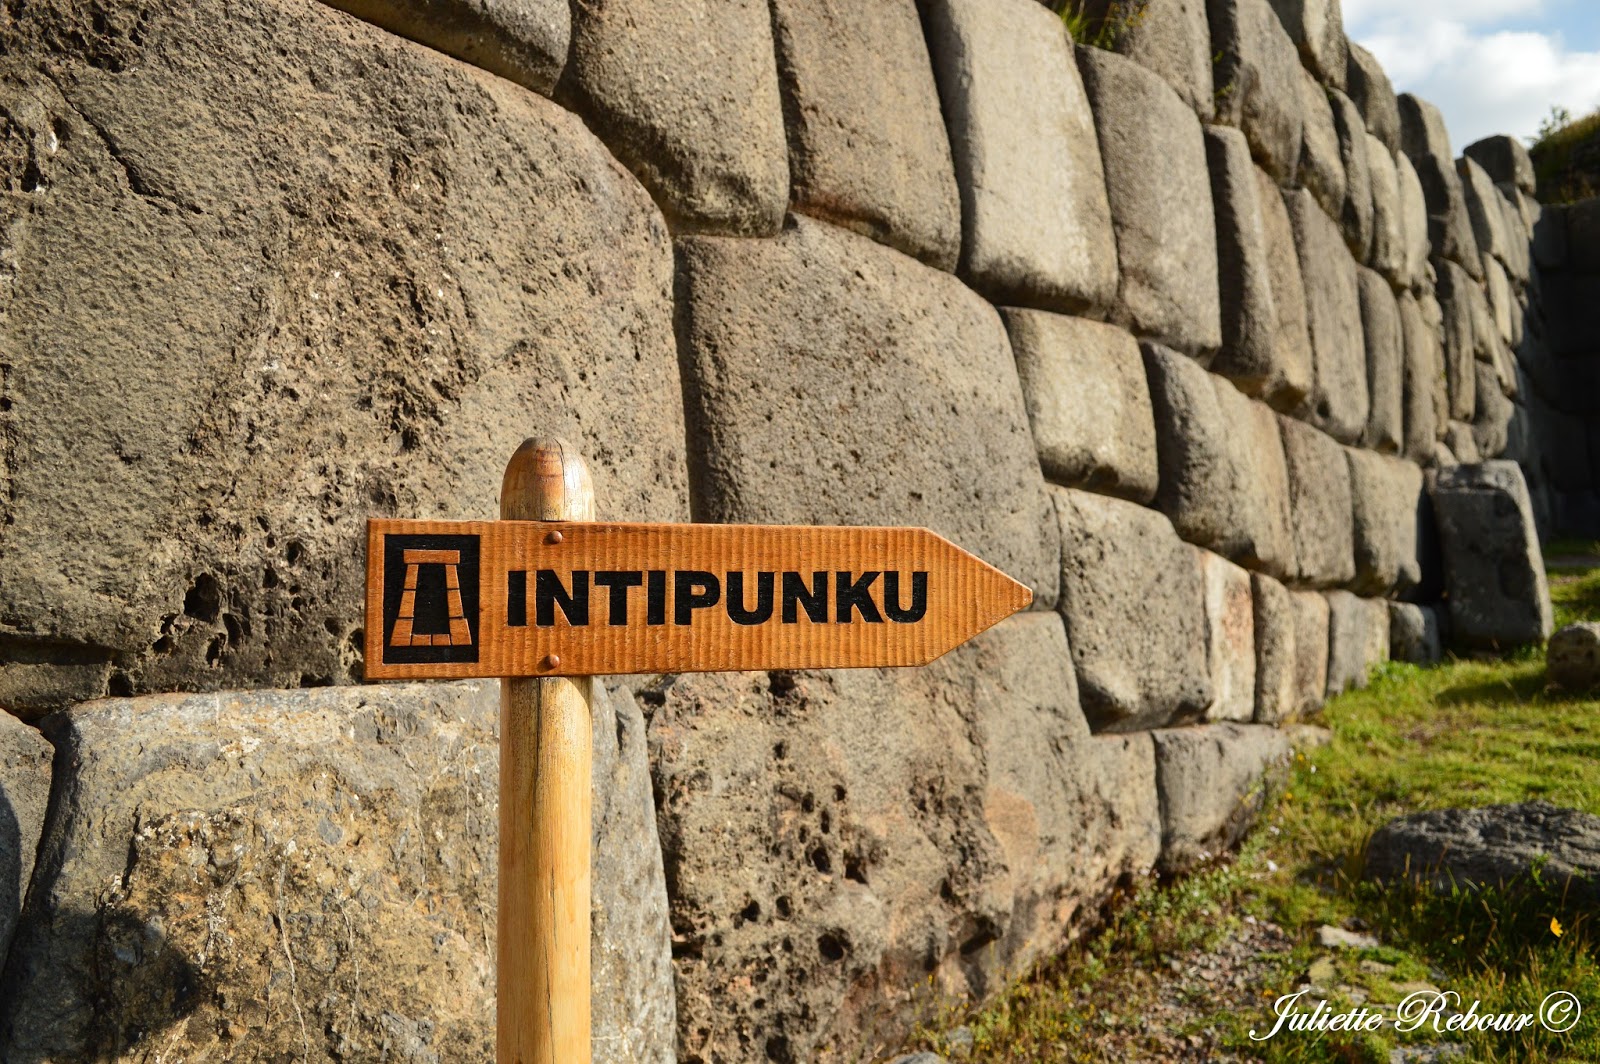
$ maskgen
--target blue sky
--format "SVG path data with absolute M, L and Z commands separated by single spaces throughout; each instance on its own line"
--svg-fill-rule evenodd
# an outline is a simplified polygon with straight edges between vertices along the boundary
M 1521 138 L 1530 137 L 1554 104 L 1567 107 L 1576 117 L 1600 108 L 1600 0 L 1342 0 L 1347 35 L 1375 53 L 1400 92 L 1411 91 L 1437 104 L 1445 116 L 1455 152 L 1488 133 L 1509 133 Z

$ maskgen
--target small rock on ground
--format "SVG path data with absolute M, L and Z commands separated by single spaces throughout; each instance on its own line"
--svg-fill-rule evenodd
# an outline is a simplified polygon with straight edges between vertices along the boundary
M 1586 691 L 1600 684 L 1600 623 L 1575 623 L 1562 628 L 1550 638 L 1547 651 L 1547 674 L 1550 681 L 1570 691 Z
M 1318 940 L 1320 945 L 1325 948 L 1350 949 L 1365 949 L 1376 948 L 1379 944 L 1378 940 L 1372 935 L 1347 930 L 1329 925 L 1322 925 L 1318 930 Z

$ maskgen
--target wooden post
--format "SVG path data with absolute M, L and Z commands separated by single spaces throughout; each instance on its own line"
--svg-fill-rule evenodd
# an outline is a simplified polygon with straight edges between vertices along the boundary
M 592 678 L 502 678 L 497 951 L 497 1064 L 587 1064 L 590 1060 L 591 746 Z M 556 438 L 525 440 L 507 465 L 501 494 L 501 520 L 546 521 L 594 521 L 594 496 L 588 468 L 573 446 Z M 558 546 L 561 532 L 551 531 L 545 543 Z

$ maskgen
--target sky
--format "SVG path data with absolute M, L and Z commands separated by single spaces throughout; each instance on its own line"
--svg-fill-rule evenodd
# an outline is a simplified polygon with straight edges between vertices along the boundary
M 1399 92 L 1412 92 L 1435 103 L 1444 115 L 1455 152 L 1491 133 L 1508 133 L 1520 138 L 1530 138 L 1554 105 L 1564 106 L 1577 118 L 1600 108 L 1600 0 L 1342 0 L 1346 34 L 1375 54 Z

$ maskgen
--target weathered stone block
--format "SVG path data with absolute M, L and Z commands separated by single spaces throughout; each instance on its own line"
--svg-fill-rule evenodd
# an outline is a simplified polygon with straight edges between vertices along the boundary
M 499 696 L 496 682 L 162 696 L 92 702 L 52 716 L 44 725 L 63 754 L 35 890 L 12 950 L 0 996 L 0 1034 L 18 1059 L 94 1058 L 147 1037 L 195 1059 L 227 1053 L 242 1040 L 270 1056 L 334 1060 L 382 1038 L 450 1059 L 486 1059 L 493 1052 Z M 666 894 L 649 788 L 642 719 L 633 705 L 617 706 L 596 690 L 593 941 L 596 1060 L 671 1062 L 674 1004 Z
M 1429 237 L 1432 253 L 1463 265 L 1476 280 L 1481 278 L 1481 263 L 1466 210 L 1460 179 L 1455 169 L 1443 117 L 1433 104 L 1406 93 L 1399 96 L 1403 149 L 1413 165 L 1424 193 L 1429 219 Z
M 1439 264 L 1437 297 L 1442 316 L 1442 345 L 1449 400 L 1448 406 L 1450 417 L 1457 420 L 1471 420 L 1476 406 L 1476 373 L 1474 367 L 1476 342 L 1472 309 L 1476 286 L 1463 268 L 1453 262 L 1444 261 Z
M 1288 511 L 1288 477 L 1272 411 L 1248 399 L 1228 382 L 1207 372 L 1189 358 L 1148 342 L 1143 346 L 1156 427 L 1160 474 L 1155 501 L 1184 539 L 1274 575 L 1287 575 L 1295 570 Z
M 1503 353 L 1509 354 L 1509 346 L 1513 341 L 1513 316 L 1520 318 L 1517 296 L 1513 293 L 1507 272 L 1499 260 L 1490 258 L 1485 260 L 1487 285 L 1485 286 L 1489 312 L 1497 334 L 1501 342 L 1496 348 L 1497 356 Z
M 791 199 L 794 209 L 867 235 L 944 270 L 954 270 L 962 243 L 960 202 L 950 150 L 923 31 L 914 0 L 840 6 L 817 0 L 774 0 L 772 11 L 779 77 L 788 134 Z
M 924 9 L 926 31 L 953 154 L 962 204 L 962 276 L 994 302 L 1068 311 L 1103 310 L 1112 304 L 1117 288 L 1117 261 L 1099 145 L 1070 41 L 1059 17 L 1032 0 L 930 0 Z
M 10 225 L 16 289 L 0 337 L 6 357 L 7 432 L 28 445 L 9 450 L 0 600 L 11 640 L 83 670 L 71 685 L 109 672 L 114 691 L 355 682 L 360 676 L 364 527 L 368 516 L 492 517 L 506 459 L 532 430 L 564 435 L 590 457 L 602 517 L 673 521 L 688 517 L 683 423 L 673 334 L 671 246 L 658 209 L 576 117 L 528 91 L 316 3 L 208 1 L 146 8 L 136 31 L 113 19 L 100 45 L 118 74 L 57 32 L 45 8 L 0 27 L 0 50 L 10 64 L 0 105 L 57 152 L 38 155 L 40 192 Z M 64 688 L 37 669 L 42 704 L 59 700 Z
M 1002 310 L 1014 353 L 1030 422 L 1045 477 L 1060 484 L 1103 492 L 1146 504 L 1154 498 L 1158 476 L 1156 435 L 1148 387 L 1138 344 L 1126 331 L 1103 323 L 1028 310 Z
M 1552 611 L 1530 499 L 1522 472 L 1514 462 L 1493 461 L 1441 470 L 1430 482 L 1429 489 L 1443 549 L 1451 643 L 1470 648 L 1501 648 L 1545 640 L 1551 632 Z
M 1439 613 L 1434 607 L 1403 602 L 1389 602 L 1390 659 L 1420 665 L 1437 664 L 1443 658 L 1443 643 Z
M 1164 515 L 1134 504 L 1070 489 L 1052 488 L 1063 540 L 1061 605 L 1085 714 L 1096 731 L 1132 731 L 1199 719 L 1214 699 L 1205 653 L 1204 586 L 1196 553 L 1181 541 Z
M 1377 137 L 1367 134 L 1367 147 L 1372 197 L 1372 240 L 1368 262 L 1398 288 L 1408 286 L 1410 282 L 1407 266 L 1398 173 L 1393 155 Z
M 1564 626 L 1550 637 L 1546 654 L 1546 671 L 1551 682 L 1571 692 L 1586 692 L 1600 685 L 1600 624 L 1581 622 Z
M 1397 301 L 1404 351 L 1403 404 L 1404 456 L 1418 465 L 1429 465 L 1442 424 L 1448 419 L 1448 393 L 1437 332 L 1428 322 L 1416 298 L 1409 292 L 1402 292 Z
M 1419 510 L 1425 503 L 1421 468 L 1408 461 L 1350 448 L 1346 452 L 1350 468 L 1356 573 L 1352 588 L 1363 595 L 1383 595 L 1406 592 L 1421 581 Z
M 1140 873 L 1149 865 L 1154 811 L 1150 741 L 1141 735 L 1101 742 L 1090 739 L 1077 706 L 1060 619 L 1049 614 L 1010 619 L 925 669 L 685 676 L 665 683 L 652 695 L 649 735 L 678 952 L 680 1050 L 703 1059 L 751 1059 L 781 1048 L 792 1060 L 855 1059 L 910 1027 L 933 1005 L 918 987 L 980 997 L 999 988 L 1011 970 L 1059 950 L 1093 914 L 1121 872 Z
M 1207 358 L 1221 343 L 1216 234 L 1204 140 L 1198 118 L 1163 80 L 1130 60 L 1097 48 L 1078 48 L 1077 55 L 1098 133 L 1121 273 L 1112 318 L 1137 333 Z M 1150 158 L 1161 157 L 1163 166 L 1150 167 Z
M 9 948 L 30 885 L 50 797 L 54 748 L 39 731 L 6 713 L 0 711 L 0 968 Z
M 1358 262 L 1367 262 L 1371 254 L 1374 204 L 1365 124 L 1358 109 L 1347 96 L 1335 89 L 1329 89 L 1328 96 L 1333 112 L 1342 168 L 1345 174 L 1345 194 L 1339 217 L 1347 245 Z
M 1496 183 L 1506 182 L 1531 195 L 1536 192 L 1536 178 L 1532 162 L 1527 150 L 1518 139 L 1505 135 L 1493 135 L 1481 139 L 1466 147 L 1463 153 L 1480 165 Z
M 1544 206 L 1531 226 L 1533 238 L 1532 250 L 1535 263 L 1544 270 L 1559 270 L 1567 268 L 1567 242 L 1566 207 L 1562 205 Z
M 1576 273 L 1594 274 L 1600 272 L 1600 204 L 1595 196 L 1565 206 L 1561 213 L 1565 216 L 1566 226 L 1567 268 Z
M 552 93 L 566 61 L 571 32 L 571 15 L 568 5 L 560 0 L 407 0 L 384 2 L 377 0 L 327 0 L 332 6 L 548 96 Z
M 1389 658 L 1389 615 L 1386 601 L 1362 598 L 1342 589 L 1324 592 L 1329 606 L 1329 659 L 1327 677 L 1327 697 L 1332 697 L 1347 690 L 1366 688 L 1373 668 Z
M 1345 584 L 1355 577 L 1352 499 L 1348 465 L 1342 448 L 1333 440 L 1309 425 L 1281 416 L 1279 421 L 1289 483 L 1291 533 L 1299 577 L 1304 583 L 1323 587 Z
M 1496 368 L 1478 361 L 1474 366 L 1477 377 L 1476 390 L 1476 409 L 1472 426 L 1473 438 L 1482 459 L 1495 458 L 1502 454 L 1507 446 L 1509 426 L 1514 412 L 1514 405 L 1500 388 Z
M 1345 201 L 1346 185 L 1337 126 L 1327 88 L 1303 67 L 1299 72 L 1298 90 L 1304 122 L 1298 180 L 1328 215 L 1337 218 L 1341 216 Z
M 1499 203 L 1499 195 L 1492 178 L 1471 156 L 1464 156 L 1456 161 L 1457 172 L 1461 180 L 1464 201 L 1478 250 L 1485 259 L 1491 255 L 1502 262 L 1507 260 L 1509 253 L 1509 240 L 1504 230 Z
M 1350 41 L 1345 90 L 1358 107 L 1368 130 L 1392 153 L 1401 151 L 1401 129 L 1397 98 L 1389 78 L 1375 57 L 1368 50 Z
M 579 113 L 618 158 L 650 189 L 676 231 L 770 236 L 780 228 L 789 192 L 787 152 L 769 9 L 762 0 L 693 0 L 667 7 L 649 0 L 593 0 L 572 8 L 572 46 L 557 98 Z
M 1306 295 L 1293 228 L 1283 197 L 1266 172 L 1256 169 L 1257 197 L 1262 213 L 1264 242 L 1276 321 L 1274 360 L 1282 385 L 1263 397 L 1276 409 L 1288 412 L 1297 409 L 1313 391 L 1315 380 L 1314 360 L 1307 317 Z
M 1506 184 L 1497 183 L 1503 224 L 1509 242 L 1508 255 L 1505 265 L 1509 275 L 1517 281 L 1519 289 L 1527 285 L 1532 267 L 1532 231 L 1518 204 L 1524 194 L 1512 185 L 1508 196 Z
M 1447 425 L 1444 441 L 1455 460 L 1455 464 L 1477 464 L 1481 459 L 1471 425 L 1458 421 L 1450 421 Z
M 1372 269 L 1357 267 L 1362 331 L 1365 345 L 1366 377 L 1370 398 L 1368 421 L 1361 442 L 1363 446 L 1384 453 L 1399 453 L 1404 439 L 1403 420 L 1404 342 L 1397 303 L 1387 281 Z
M 1290 591 L 1294 613 L 1295 639 L 1295 659 L 1294 678 L 1296 711 L 1301 716 L 1312 715 L 1326 699 L 1329 658 L 1329 624 L 1330 612 L 1327 599 L 1321 591 Z
M 1344 32 L 1339 0 L 1270 0 L 1290 38 L 1295 42 L 1307 66 L 1321 82 L 1341 90 L 1346 84 L 1349 48 Z
M 1315 383 L 1307 412 L 1308 419 L 1341 442 L 1356 443 L 1365 431 L 1370 410 L 1356 265 L 1343 244 L 1337 225 L 1319 209 L 1309 193 L 1302 189 L 1285 191 L 1284 197 L 1293 228 L 1306 295 L 1307 315 L 1315 366 Z
M 1208 0 L 1211 47 L 1215 55 L 1216 120 L 1242 129 L 1253 155 L 1277 182 L 1290 183 L 1298 172 L 1304 120 L 1299 99 L 1301 66 L 1295 47 L 1266 0 Z
M 1161 804 L 1163 833 L 1160 868 L 1169 874 L 1190 869 L 1226 852 L 1242 838 L 1267 802 L 1271 792 L 1282 785 L 1292 751 L 1287 737 L 1277 729 L 1229 722 L 1154 731 L 1157 788 Z
M 703 428 L 691 442 L 696 518 L 715 522 L 872 524 L 914 524 L 932 528 L 1033 587 L 1039 609 L 1054 605 L 1059 569 L 1057 540 L 1015 365 L 998 313 L 955 279 L 857 235 L 794 216 L 776 241 L 693 236 L 679 241 L 679 335 L 689 422 Z
M 1111 47 L 1164 79 L 1202 121 L 1211 121 L 1214 111 L 1213 58 L 1205 0 L 1090 0 L 1079 9 L 1091 19 L 1109 19 L 1119 28 Z
M 1600 304 L 1600 274 L 1579 274 L 1549 273 L 1542 278 L 1545 313 L 1544 318 L 1549 346 L 1557 356 L 1587 357 L 1600 353 L 1600 315 L 1593 314 L 1593 308 Z
M 1404 253 L 1404 273 L 1408 284 L 1415 289 L 1427 284 L 1427 271 L 1430 254 L 1429 221 L 1426 199 L 1418 173 L 1407 155 L 1401 153 L 1394 156 L 1400 199 L 1400 212 Z
M 1275 725 L 1293 717 L 1300 711 L 1296 675 L 1298 655 L 1296 614 L 1293 593 L 1276 580 L 1263 574 L 1251 574 L 1251 585 L 1255 650 L 1255 694 L 1253 718 L 1254 722 Z
M 1207 663 L 1213 690 L 1213 701 L 1206 713 L 1206 720 L 1251 721 L 1255 711 L 1256 659 L 1251 573 L 1218 555 L 1197 548 L 1205 590 L 1206 642 Z

